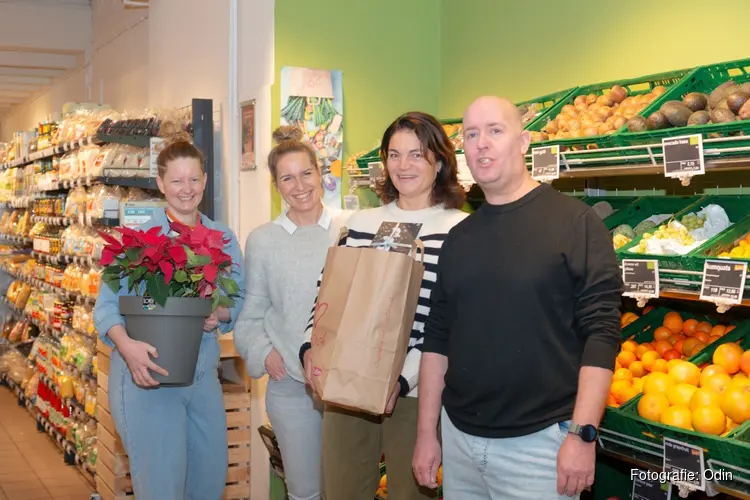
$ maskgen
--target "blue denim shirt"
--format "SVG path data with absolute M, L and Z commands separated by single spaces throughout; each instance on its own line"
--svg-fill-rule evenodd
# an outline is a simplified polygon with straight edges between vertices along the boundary
M 125 321 L 119 310 L 119 295 L 136 295 L 128 291 L 127 278 L 123 278 L 121 282 L 121 290 L 115 294 L 106 283 L 102 281 L 94 310 L 94 322 L 100 339 L 108 346 L 115 347 L 113 343 L 107 334 L 112 327 L 118 325 L 125 326 Z M 231 277 L 237 282 L 239 289 L 239 296 L 234 299 L 234 305 L 230 310 L 231 319 L 229 323 L 219 322 L 220 332 L 227 333 L 233 329 L 238 315 L 242 309 L 245 293 L 245 281 L 244 262 L 240 246 L 234 233 L 228 228 L 219 223 L 213 221 L 201 214 L 201 223 L 209 229 L 220 230 L 224 233 L 225 239 L 231 240 L 225 245 L 224 250 L 232 259 L 232 268 Z M 150 220 L 138 227 L 138 229 L 147 230 L 154 227 L 161 227 L 164 235 L 170 230 L 165 208 L 157 209 Z M 211 335 L 209 332 L 203 335 Z

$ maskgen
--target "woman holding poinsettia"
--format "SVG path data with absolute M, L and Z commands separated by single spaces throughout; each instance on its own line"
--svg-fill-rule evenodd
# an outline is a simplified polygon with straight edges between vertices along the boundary
M 107 241 L 101 264 L 106 267 L 94 312 L 95 324 L 101 341 L 112 347 L 108 392 L 111 414 L 128 456 L 134 492 L 139 500 L 191 499 L 200 500 L 218 500 L 222 498 L 228 465 L 226 417 L 218 371 L 220 352 L 217 333 L 231 331 L 244 301 L 244 273 L 241 249 L 235 236 L 228 228 L 203 216 L 198 210 L 206 183 L 203 154 L 187 140 L 176 140 L 159 153 L 157 185 L 166 198 L 166 208 L 157 210 L 149 221 L 136 230 L 120 228 L 121 240 L 103 235 Z M 121 297 L 143 296 L 143 310 L 164 305 L 173 298 L 191 298 L 207 308 L 203 328 L 192 383 L 174 386 L 159 383 L 170 375 L 158 362 L 166 355 L 147 342 L 135 340 L 127 330 Z
M 238 351 L 245 360 L 248 374 L 256 379 L 269 374 L 266 396 L 267 412 L 281 451 L 289 500 L 315 500 L 320 499 L 322 407 L 314 401 L 305 381 L 297 356 L 310 306 L 316 294 L 318 277 L 325 261 L 328 249 L 335 241 L 349 213 L 323 205 L 322 177 L 315 152 L 302 140 L 302 130 L 284 125 L 273 134 L 278 145 L 269 153 L 268 164 L 275 187 L 290 208 L 275 220 L 257 228 L 248 236 L 245 249 L 247 296 L 234 332 L 235 343 Z

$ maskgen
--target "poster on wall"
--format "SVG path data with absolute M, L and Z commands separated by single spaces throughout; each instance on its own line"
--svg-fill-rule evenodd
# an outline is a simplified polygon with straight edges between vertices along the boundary
M 295 125 L 304 131 L 303 140 L 310 144 L 317 155 L 323 176 L 323 200 L 326 205 L 341 208 L 342 161 L 343 139 L 343 110 L 342 71 L 294 67 L 282 67 L 281 72 L 281 125 Z
M 255 149 L 255 99 L 240 103 L 241 135 L 241 171 L 253 170 L 256 168 Z

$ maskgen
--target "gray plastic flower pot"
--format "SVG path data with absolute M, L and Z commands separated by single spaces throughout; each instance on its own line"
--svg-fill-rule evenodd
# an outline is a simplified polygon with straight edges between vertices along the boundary
M 119 301 L 119 310 L 125 319 L 127 332 L 132 339 L 148 343 L 157 349 L 158 357 L 152 360 L 170 374 L 166 376 L 151 372 L 152 377 L 163 386 L 188 386 L 193 383 L 203 332 L 204 321 L 211 313 L 211 299 L 191 298 L 168 298 L 165 307 L 156 304 L 152 298 L 136 296 L 120 296 Z

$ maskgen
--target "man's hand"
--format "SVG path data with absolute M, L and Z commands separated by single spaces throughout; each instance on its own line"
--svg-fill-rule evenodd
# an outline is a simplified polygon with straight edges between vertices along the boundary
M 580 493 L 587 487 L 592 485 L 594 481 L 596 443 L 586 443 L 577 436 L 569 434 L 565 439 L 558 453 L 557 462 L 557 471 L 558 479 L 557 486 L 558 494 L 572 497 Z
M 420 485 L 433 489 L 438 488 L 437 479 L 437 474 L 439 466 L 441 462 L 441 447 L 435 433 L 418 435 L 415 447 L 412 464 L 415 477 Z
M 219 320 L 217 311 L 213 311 L 204 321 L 204 332 L 213 332 L 217 328 L 219 324 Z
M 270 377 L 274 380 L 279 380 L 285 376 L 286 371 L 283 359 L 276 349 L 272 348 L 265 360 L 265 366 L 268 373 Z
M 168 372 L 164 369 L 152 361 L 151 357 L 158 358 L 157 350 L 149 344 L 144 342 L 129 339 L 121 341 L 118 346 L 118 350 L 126 363 L 130 371 L 135 384 L 141 387 L 155 387 L 160 384 L 152 377 L 149 370 L 156 372 L 164 376 L 168 376 Z
M 391 414 L 393 411 L 397 402 L 401 388 L 401 384 L 397 380 L 394 388 L 393 388 L 386 405 L 385 414 Z

